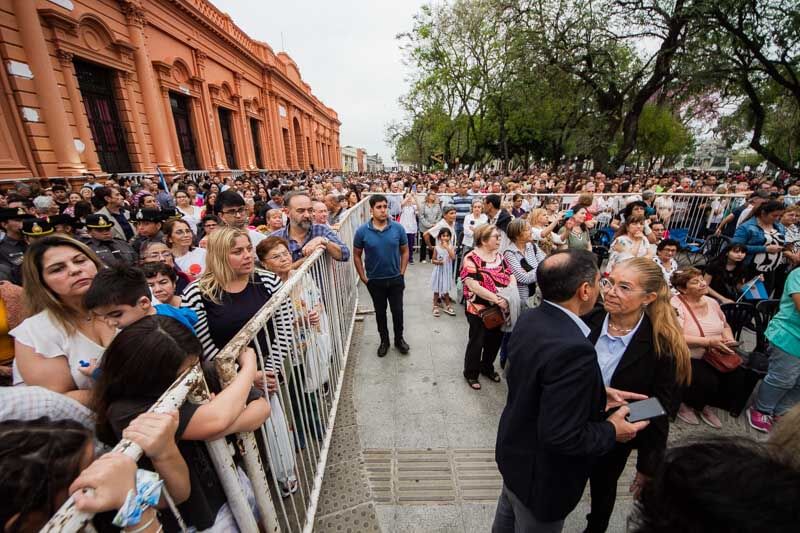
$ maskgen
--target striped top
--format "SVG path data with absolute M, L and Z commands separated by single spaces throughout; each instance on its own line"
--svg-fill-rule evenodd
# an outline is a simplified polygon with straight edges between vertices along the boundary
M 266 370 L 274 370 L 281 367 L 284 359 L 292 354 L 292 337 L 293 311 L 290 299 L 288 297 L 257 337 L 261 340 L 260 344 Z M 198 280 L 187 286 L 182 296 L 182 307 L 190 308 L 196 313 L 198 318 L 195 328 L 196 334 L 203 347 L 203 361 L 212 361 L 224 346 L 217 346 L 212 337 L 207 305 L 215 305 L 203 296 L 198 286 Z M 254 283 L 260 283 L 265 290 L 263 305 L 267 304 L 271 297 L 275 295 L 282 286 L 281 280 L 273 273 L 257 269 L 254 275 Z M 268 335 L 269 341 L 269 349 L 264 343 Z
M 519 250 L 516 245 L 511 244 L 504 250 L 504 256 L 517 282 L 517 286 L 521 301 L 525 302 L 530 295 L 530 285 L 536 283 L 538 265 L 545 259 L 546 255 L 536 244 L 530 242 L 526 244 L 524 254 Z M 531 270 L 527 271 L 522 265 L 523 258 Z

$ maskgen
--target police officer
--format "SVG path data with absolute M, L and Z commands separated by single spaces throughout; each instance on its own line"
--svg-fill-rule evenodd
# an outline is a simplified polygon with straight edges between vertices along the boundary
M 131 244 L 138 254 L 145 241 L 153 241 L 164 242 L 164 237 L 161 231 L 162 223 L 165 219 L 165 214 L 158 209 L 144 208 L 138 211 L 132 221 L 136 229 L 137 236 L 133 240 Z
M 60 214 L 60 215 L 49 217 L 49 221 L 53 226 L 55 232 L 74 237 L 76 237 L 76 232 L 84 227 L 80 220 L 67 214 Z
M 110 266 L 117 266 L 121 264 L 131 266 L 136 264 L 138 256 L 134 248 L 122 239 L 114 238 L 112 232 L 113 224 L 107 215 L 96 213 L 86 216 L 86 226 L 89 237 L 85 242 L 98 256 L 103 262 Z
M 18 285 L 22 285 L 21 267 L 27 246 L 22 230 L 24 220 L 36 218 L 25 210 L 25 207 L 0 208 L 0 226 L 5 232 L 0 243 L 0 280 L 6 280 Z
M 48 218 L 31 218 L 23 221 L 22 232 L 27 243 L 31 244 L 34 240 L 54 233 L 54 228 Z

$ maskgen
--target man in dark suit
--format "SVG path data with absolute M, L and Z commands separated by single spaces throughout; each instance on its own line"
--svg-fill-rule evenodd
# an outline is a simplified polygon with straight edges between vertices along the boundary
M 554 254 L 543 261 L 538 267 L 537 278 L 544 300 L 540 307 L 525 312 L 519 319 L 509 342 L 508 397 L 500 422 L 496 447 L 496 458 L 504 483 L 493 526 L 493 532 L 558 532 L 562 530 L 564 519 L 577 505 L 588 479 L 594 459 L 612 450 L 615 442 L 627 442 L 646 426 L 648 422 L 628 423 L 625 418 L 629 411 L 624 405 L 606 420 L 606 404 L 617 404 L 641 396 L 605 388 L 594 347 L 587 337 L 590 331 L 579 317 L 592 309 L 599 293 L 599 276 L 594 255 L 586 251 L 573 250 Z

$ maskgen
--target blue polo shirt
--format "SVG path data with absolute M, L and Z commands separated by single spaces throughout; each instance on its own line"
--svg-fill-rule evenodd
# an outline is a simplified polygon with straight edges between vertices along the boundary
M 364 250 L 365 256 L 364 261 L 367 279 L 387 279 L 401 276 L 400 265 L 401 260 L 400 247 L 408 244 L 406 233 L 402 225 L 389 219 L 385 228 L 381 231 L 374 228 L 371 220 L 359 227 L 354 236 L 353 247 Z

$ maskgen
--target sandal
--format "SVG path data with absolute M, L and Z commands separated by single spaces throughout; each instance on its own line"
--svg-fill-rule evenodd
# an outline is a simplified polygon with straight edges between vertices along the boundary
M 481 386 L 479 381 L 476 379 L 465 378 L 470 387 L 474 390 L 481 390 Z
M 440 310 L 438 306 L 434 306 L 432 312 L 434 317 L 440 317 Z
M 456 314 L 453 308 L 453 307 L 448 305 L 448 306 L 444 308 L 444 312 L 449 315 L 451 316 L 455 316 Z
M 481 372 L 482 376 L 483 375 L 495 383 L 499 383 L 501 380 L 500 376 L 497 372 L 493 371 L 490 373 Z

